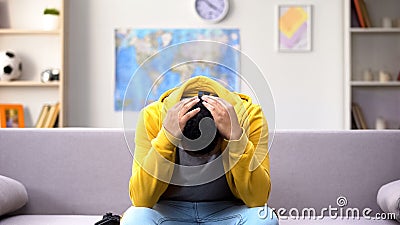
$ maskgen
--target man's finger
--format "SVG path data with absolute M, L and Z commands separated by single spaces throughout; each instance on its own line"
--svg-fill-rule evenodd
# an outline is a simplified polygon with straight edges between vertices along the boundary
M 184 104 L 190 100 L 190 98 L 187 98 L 183 99 L 176 103 L 172 108 L 179 108 Z
M 202 96 L 202 99 L 207 102 L 211 104 L 221 104 L 219 100 L 219 98 L 212 96 L 204 96 L 206 95 Z
M 186 114 L 192 107 L 200 101 L 200 99 L 196 96 L 195 96 L 183 105 L 180 110 L 180 115 Z
M 216 117 L 216 110 L 215 110 L 216 108 L 214 106 L 207 102 L 203 101 L 203 105 L 209 110 L 215 120 Z
M 181 119 L 184 125 L 185 124 L 186 124 L 187 121 L 197 114 L 200 110 L 199 106 L 198 108 L 196 108 L 188 112 L 184 115 L 181 118 Z
M 189 98 L 185 98 L 180 101 L 181 105 L 184 104 L 188 103 L 189 102 L 194 100 L 196 96 Z
M 227 110 L 227 108 L 223 102 L 221 102 L 219 98 L 212 96 L 202 96 L 203 101 L 208 103 L 218 110 Z

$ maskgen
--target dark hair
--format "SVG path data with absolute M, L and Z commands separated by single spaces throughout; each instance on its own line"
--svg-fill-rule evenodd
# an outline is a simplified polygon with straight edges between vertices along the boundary
M 211 123 L 204 123 L 204 126 L 205 130 L 216 130 L 216 134 L 210 144 L 209 144 L 204 148 L 200 150 L 195 151 L 191 151 L 192 153 L 197 154 L 206 154 L 212 151 L 216 146 L 218 142 L 220 135 L 218 131 L 214 122 L 211 112 L 202 104 L 201 100 L 188 111 L 195 109 L 196 108 L 200 108 L 200 110 L 197 114 L 187 121 L 182 133 L 187 139 L 194 140 L 200 137 L 201 136 L 201 132 L 199 128 L 200 121 L 204 118 L 211 118 L 213 122 Z M 209 140 L 204 140 L 205 143 L 209 143 L 211 141 Z M 182 144 L 184 148 L 185 144 L 183 140 Z

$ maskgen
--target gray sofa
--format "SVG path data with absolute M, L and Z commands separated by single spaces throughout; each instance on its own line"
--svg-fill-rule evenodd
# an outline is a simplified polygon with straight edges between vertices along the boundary
M 0 129 L 0 174 L 18 180 L 26 187 L 29 198 L 28 204 L 17 211 L 0 218 L 0 225 L 13 225 L 92 224 L 101 219 L 102 214 L 109 212 L 121 214 L 130 206 L 128 194 L 128 180 L 130 175 L 132 158 L 125 142 L 123 131 L 119 129 L 88 129 L 68 128 L 66 129 Z M 337 197 L 346 197 L 348 204 L 342 208 L 351 207 L 361 210 L 367 208 L 372 210 L 371 216 L 380 211 L 376 201 L 377 190 L 384 184 L 400 178 L 400 131 L 278 131 L 275 136 L 270 154 L 271 162 L 272 190 L 268 205 L 278 210 L 302 209 L 314 207 L 318 215 L 321 209 L 330 206 L 340 208 L 337 204 Z M 329 218 L 326 211 L 323 219 L 305 219 L 287 218 L 281 215 L 280 224 L 399 224 L 395 221 L 383 220 Z

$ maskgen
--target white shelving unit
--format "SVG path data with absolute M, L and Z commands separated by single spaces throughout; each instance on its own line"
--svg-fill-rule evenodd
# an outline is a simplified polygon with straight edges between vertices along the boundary
M 65 125 L 66 111 L 65 96 L 67 73 L 66 68 L 66 53 L 65 22 L 66 8 L 64 0 L 7 0 L 1 5 L 7 7 L 7 15 L 2 15 L 2 20 L 6 19 L 8 24 L 4 27 L 4 21 L 0 30 L 0 51 L 12 50 L 22 59 L 23 71 L 21 78 L 19 80 L 8 82 L 0 81 L 0 104 L 22 104 L 24 107 L 25 127 L 34 127 L 44 104 L 51 104 L 60 103 L 60 110 L 58 126 L 63 128 Z M 58 29 L 49 31 L 42 29 L 42 18 L 43 10 L 47 7 L 54 7 L 60 9 L 60 24 Z M 44 83 L 40 82 L 40 75 L 43 70 L 52 68 L 56 68 L 60 70 L 60 80 L 56 82 Z
M 383 118 L 386 122 L 388 129 L 400 129 L 400 83 L 397 79 L 400 69 L 400 27 L 382 28 L 381 23 L 383 17 L 388 17 L 394 20 L 400 19 L 400 1 L 396 0 L 364 0 L 366 4 L 372 23 L 372 27 L 367 28 L 351 27 L 351 4 L 352 0 L 346 0 L 344 5 L 345 9 L 345 69 L 345 129 L 351 129 L 351 106 L 352 102 L 359 104 L 364 115 L 368 129 L 375 129 L 375 120 L 379 117 Z M 388 73 L 392 76 L 392 80 L 388 82 L 379 82 L 379 71 L 384 71 Z M 370 69 L 374 76 L 374 81 L 363 81 L 363 75 L 364 71 Z M 397 26 L 397 24 L 392 25 Z

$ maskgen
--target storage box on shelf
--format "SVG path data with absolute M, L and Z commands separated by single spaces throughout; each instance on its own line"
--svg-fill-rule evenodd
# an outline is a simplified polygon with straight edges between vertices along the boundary
M 22 59 L 22 75 L 18 80 L 8 82 L 0 81 L 0 104 L 16 103 L 24 105 L 25 127 L 35 127 L 42 108 L 45 104 L 53 104 L 60 103 L 60 109 L 57 127 L 61 127 L 65 126 L 66 109 L 65 100 L 66 80 L 67 76 L 65 51 L 66 47 L 65 28 L 65 0 L 9 0 L 2 2 L 2 7 L 7 7 L 1 11 L 6 10 L 6 15 L 2 15 L 2 21 L 0 29 L 0 51 L 12 50 Z M 58 28 L 51 30 L 46 30 L 43 26 L 43 15 L 44 9 L 50 6 L 56 8 L 60 11 Z M 44 70 L 54 68 L 59 69 L 60 72 L 59 81 L 53 81 L 45 83 L 41 82 L 41 74 Z

